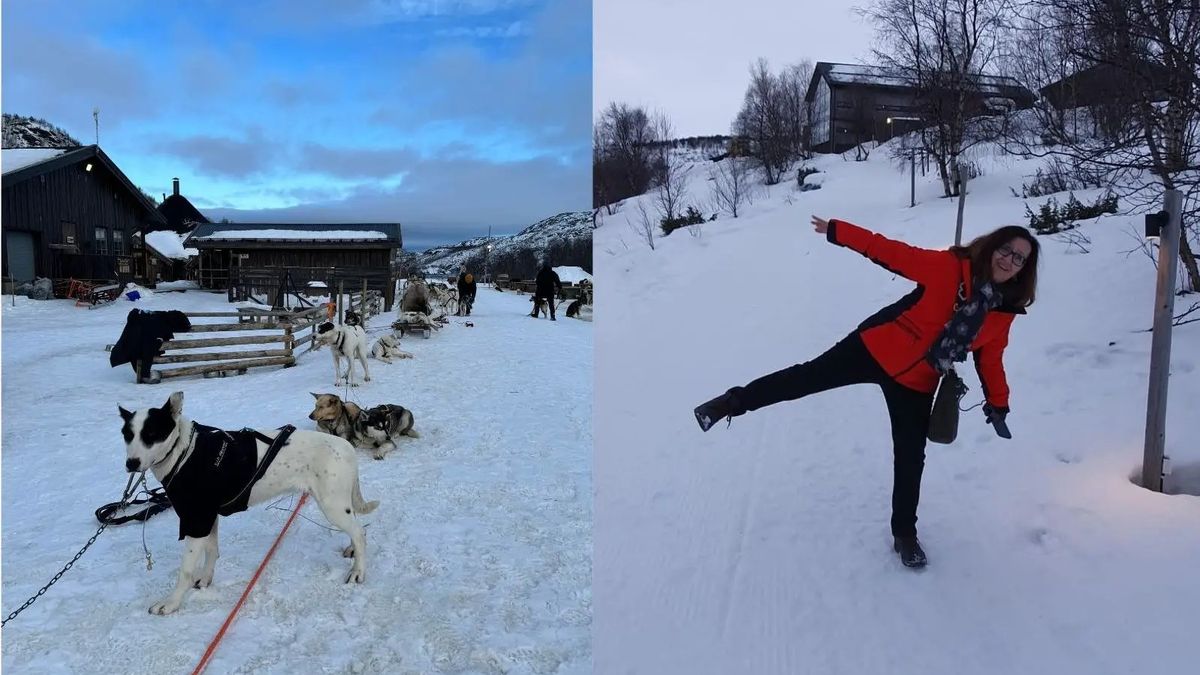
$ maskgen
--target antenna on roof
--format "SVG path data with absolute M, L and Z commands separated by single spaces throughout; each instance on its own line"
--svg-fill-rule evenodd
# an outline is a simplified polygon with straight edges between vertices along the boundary
M 96 145 L 99 145 L 99 112 L 100 112 L 98 107 L 93 107 L 93 115 L 95 127 L 95 139 Z

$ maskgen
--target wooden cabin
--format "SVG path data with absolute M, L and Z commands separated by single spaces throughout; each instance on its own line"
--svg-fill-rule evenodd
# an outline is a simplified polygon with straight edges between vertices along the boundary
M 55 279 L 71 278 L 124 283 L 128 281 L 146 282 L 145 254 L 135 233 L 166 225 L 165 219 L 152 203 L 96 144 L 72 148 L 28 148 L 4 149 L 2 187 L 3 274 L 5 282 L 21 283 L 40 276 Z

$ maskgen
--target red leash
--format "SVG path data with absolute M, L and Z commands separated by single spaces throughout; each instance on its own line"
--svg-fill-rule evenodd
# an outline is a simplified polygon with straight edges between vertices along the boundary
M 280 543 L 308 497 L 308 493 L 304 492 L 301 496 L 289 518 L 285 524 L 271 547 L 257 569 L 238 601 L 213 639 L 192 674 L 197 675 L 204 670 L 222 638 L 246 599 Z

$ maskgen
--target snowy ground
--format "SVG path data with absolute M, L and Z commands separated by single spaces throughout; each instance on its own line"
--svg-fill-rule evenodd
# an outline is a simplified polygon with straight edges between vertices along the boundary
M 390 365 L 370 360 L 373 381 L 351 391 L 351 398 L 363 404 L 398 403 L 413 410 L 422 439 L 408 440 L 381 462 L 360 451 L 363 492 L 382 505 L 367 517 L 368 575 L 364 586 L 342 584 L 349 563 L 338 554 L 345 535 L 328 531 L 318 508 L 308 503 L 281 545 L 207 669 L 213 673 L 581 673 L 590 671 L 592 325 L 585 322 L 531 320 L 527 297 L 481 289 L 470 322 L 457 318 L 430 339 L 405 339 L 401 344 L 416 357 Z M 64 565 L 96 529 L 93 509 L 118 499 L 126 478 L 117 404 L 130 409 L 162 404 L 176 388 L 186 392 L 185 412 L 198 422 L 230 428 L 290 425 L 311 430 L 312 392 L 335 392 L 328 350 L 307 354 L 291 369 L 262 369 L 234 379 L 180 379 L 159 385 L 134 385 L 128 365 L 110 369 L 104 345 L 116 341 L 132 303 L 125 301 L 89 312 L 68 301 L 39 302 L 3 297 L 3 609 L 11 612 Z M 146 572 L 139 523 L 111 527 L 48 593 L 3 629 L 3 670 L 15 673 L 178 673 L 192 670 L 287 518 L 295 498 L 287 498 L 273 508 L 260 504 L 221 526 L 221 554 L 212 588 L 192 592 L 175 616 L 150 616 L 147 607 L 172 589 L 181 553 L 174 512 L 157 515 L 144 528 L 155 565 Z M 136 305 L 150 309 L 229 310 L 221 294 L 157 293 Z M 386 315 L 368 326 L 373 337 L 388 331 Z
M 1141 216 L 1120 215 L 1087 222 L 1080 231 L 1091 239 L 1090 254 L 1045 237 L 1037 304 L 1015 322 L 1005 362 L 1012 390 L 1011 442 L 996 437 L 978 409 L 963 414 L 957 443 L 929 446 L 918 529 L 932 562 L 922 573 L 904 569 L 890 549 L 891 444 L 883 398 L 874 386 L 852 387 L 761 410 L 701 434 L 691 408 L 734 385 L 820 354 L 870 314 L 909 291 L 913 285 L 811 231 L 809 214 L 842 218 L 918 245 L 939 249 L 953 242 L 955 203 L 940 198 L 934 175 L 918 181 L 917 208 L 908 208 L 908 181 L 878 149 L 867 163 L 844 162 L 840 156 L 816 158 L 818 191 L 799 193 L 786 183 L 759 194 L 743 214 L 658 238 L 653 252 L 627 224 L 638 212 L 632 199 L 595 231 L 597 276 L 606 279 L 595 299 L 605 316 L 596 332 L 594 646 L 596 673 L 1056 673 L 1195 673 L 1197 612 L 1200 608 L 1200 497 L 1149 493 L 1128 481 L 1142 461 L 1149 352 L 1151 320 L 1156 272 L 1128 232 Z M 1200 420 L 1195 413 L 1200 394 L 1200 323 L 1175 330 L 1167 437 L 1174 491 L 1200 492 Z M 973 184 L 967 206 L 967 239 L 1007 223 L 1024 223 L 1024 201 L 1008 192 L 1033 175 L 1036 162 L 984 156 L 985 175 Z M 685 203 L 703 204 L 709 197 L 704 164 L 694 168 Z M 964 404 L 982 398 L 972 366 L 963 374 L 972 389 Z M 1180 312 L 1198 299 L 1194 294 L 1176 301 Z

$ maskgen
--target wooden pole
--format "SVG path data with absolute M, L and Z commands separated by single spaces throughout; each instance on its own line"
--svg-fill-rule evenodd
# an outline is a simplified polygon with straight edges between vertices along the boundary
M 1164 195 L 1164 204 L 1168 217 L 1160 234 L 1158 272 L 1152 339 L 1144 455 L 1142 473 L 1142 486 L 1160 493 L 1163 487 L 1166 415 L 1175 289 L 1181 228 L 1182 194 L 1179 190 L 1168 190 Z
M 337 313 L 337 324 L 341 326 L 343 318 L 343 310 L 344 280 L 340 280 L 338 284 Z
M 915 159 L 916 151 L 914 149 L 910 151 L 910 172 L 911 176 L 910 199 L 910 208 L 915 206 L 915 184 L 916 170 Z
M 963 169 L 961 159 L 955 163 L 955 173 L 957 178 L 958 190 L 958 200 L 957 219 L 955 239 L 955 246 L 961 246 L 964 215 L 965 202 L 967 182 Z

